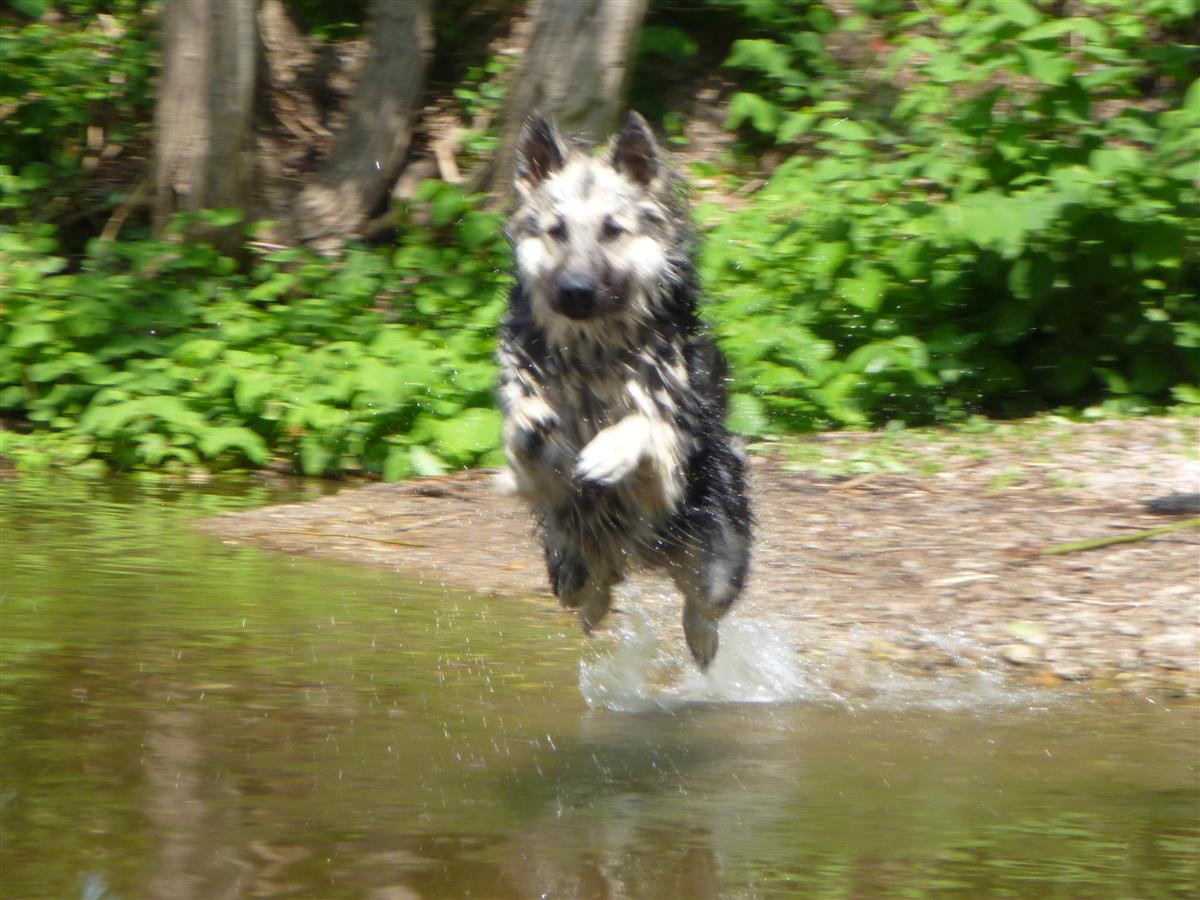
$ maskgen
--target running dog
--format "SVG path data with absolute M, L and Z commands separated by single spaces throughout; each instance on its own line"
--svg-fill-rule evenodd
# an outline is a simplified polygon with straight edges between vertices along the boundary
M 584 630 L 590 633 L 610 609 L 613 587 L 636 565 L 666 569 L 684 598 L 683 626 L 691 654 L 703 670 L 718 650 L 718 623 L 744 588 L 750 558 L 751 524 L 743 454 L 726 429 L 726 362 L 697 316 L 696 241 L 681 184 L 641 115 L 631 113 L 623 129 L 599 156 L 569 147 L 549 120 L 536 114 L 526 123 L 518 148 L 514 182 L 515 203 L 506 230 L 515 252 L 516 280 L 499 337 L 499 403 L 504 416 L 503 436 L 514 488 L 537 514 L 551 587 L 563 606 L 580 610 Z

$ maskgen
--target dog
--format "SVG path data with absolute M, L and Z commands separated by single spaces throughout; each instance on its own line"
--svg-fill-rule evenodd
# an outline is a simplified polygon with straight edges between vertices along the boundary
M 601 156 L 569 147 L 549 120 L 537 113 L 527 121 L 517 147 L 513 205 L 505 229 L 515 253 L 516 280 L 499 333 L 500 405 L 512 487 L 536 512 L 552 591 L 566 608 L 578 609 L 588 634 L 610 610 L 613 589 L 634 566 L 666 569 L 684 598 L 683 624 L 688 647 L 699 668 L 706 669 L 718 651 L 718 624 L 743 589 L 750 561 L 751 523 L 743 453 L 726 428 L 726 362 L 698 316 L 699 285 L 695 265 L 696 241 L 682 186 L 644 119 L 634 111 Z

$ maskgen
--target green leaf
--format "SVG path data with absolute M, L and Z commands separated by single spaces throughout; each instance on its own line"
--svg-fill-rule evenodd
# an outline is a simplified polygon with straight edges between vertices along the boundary
M 464 246 L 470 249 L 475 249 L 490 241 L 495 240 L 502 234 L 502 225 L 499 217 L 491 213 L 476 210 L 472 210 L 465 213 L 458 229 L 459 237 Z
M 1111 148 L 1098 148 L 1089 155 L 1088 163 L 1089 167 L 1099 178 L 1110 178 L 1121 171 L 1138 171 L 1144 164 L 1144 154 L 1135 147 L 1115 147 Z
M 761 133 L 774 135 L 783 114 L 779 107 L 757 94 L 745 92 L 739 92 L 732 97 L 729 106 L 729 113 L 723 127 L 734 130 L 748 121 Z
M 234 208 L 225 208 L 221 209 L 203 210 L 198 213 L 198 218 L 209 226 L 219 229 L 227 228 L 237 224 L 243 220 L 244 215 L 241 210 Z
M 10 0 L 11 5 L 14 10 L 27 16 L 34 19 L 39 19 L 49 10 L 51 5 L 50 0 Z
M 43 344 L 53 343 L 54 335 L 53 329 L 47 324 L 40 322 L 31 322 L 17 325 L 8 337 L 7 344 L 13 348 L 23 349 Z
M 409 447 L 398 446 L 390 449 L 386 458 L 382 472 L 382 479 L 390 482 L 401 481 L 411 476 L 414 470 L 411 457 L 411 451 Z
M 432 202 L 432 218 L 435 225 L 444 226 L 449 224 L 463 215 L 469 207 L 469 203 L 459 191 L 448 185 L 437 193 Z
M 860 123 L 848 118 L 835 119 L 837 120 L 826 119 L 818 126 L 818 130 L 832 137 L 850 141 L 866 141 L 872 138 L 871 132 Z
M 820 242 L 813 246 L 809 259 L 813 271 L 826 276 L 832 276 L 849 256 L 850 250 L 850 244 L 845 241 Z
M 419 476 L 437 476 L 445 473 L 446 467 L 438 457 L 423 446 L 413 446 L 409 452 L 413 472 Z
M 269 451 L 267 445 L 259 435 L 247 428 L 239 426 L 210 427 L 201 434 L 198 443 L 198 449 L 203 456 L 210 459 L 216 458 L 229 449 L 237 449 L 249 460 L 257 465 L 264 465 L 269 457 Z
M 1108 29 L 1102 21 L 1083 17 L 1071 17 L 1062 19 L 1054 19 L 1036 24 L 1022 32 L 1017 39 L 1023 42 L 1030 43 L 1056 39 L 1068 34 L 1077 35 L 1088 42 L 1104 46 L 1109 40 Z
M 650 25 L 642 28 L 638 38 L 638 54 L 655 54 L 680 62 L 693 58 L 698 51 L 698 44 L 694 38 L 681 28 L 670 26 L 658 26 Z
M 737 433 L 752 437 L 767 434 L 770 427 L 770 422 L 762 402 L 759 398 L 747 393 L 735 393 L 730 396 L 730 409 L 728 419 L 728 428 Z
M 770 39 L 740 39 L 733 42 L 730 54 L 723 65 L 734 67 L 755 69 L 779 79 L 786 79 L 796 74 L 791 65 L 791 50 Z
M 1024 61 L 1027 71 L 1031 76 L 1044 84 L 1053 85 L 1064 85 L 1074 70 L 1074 62 L 1059 51 L 1045 51 L 1021 45 L 1017 50 Z
M 817 120 L 816 114 L 809 112 L 789 112 L 778 129 L 776 137 L 779 142 L 790 142 L 807 133 Z
M 196 338 L 185 342 L 175 349 L 171 357 L 189 365 L 202 365 L 210 363 L 221 355 L 226 346 L 224 342 L 207 338 Z
M 829 34 L 837 29 L 838 21 L 834 13 L 821 3 L 815 3 L 807 10 L 807 17 L 810 27 L 819 34 Z
M 1187 90 L 1181 105 L 1181 109 L 1188 115 L 1188 121 L 1194 124 L 1200 124 L 1200 79 L 1196 79 L 1191 84 Z
M 1000 0 L 994 7 L 997 15 L 1025 28 L 1033 26 L 1042 20 L 1042 13 L 1027 0 Z
M 312 478 L 326 474 L 328 466 L 333 458 L 333 452 L 322 443 L 320 437 L 309 434 L 302 438 L 300 448 L 300 459 L 302 472 Z
M 449 419 L 437 421 L 433 426 L 436 445 L 440 457 L 465 465 L 470 464 L 479 454 L 500 445 L 501 415 L 496 409 L 470 408 Z
M 873 311 L 878 309 L 886 293 L 887 279 L 882 271 L 875 269 L 868 269 L 859 277 L 839 279 L 837 283 L 840 296 L 852 305 L 864 310 Z
M 1049 293 L 1053 284 L 1054 268 L 1052 261 L 1043 253 L 1025 254 L 1013 264 L 1008 276 L 1008 284 L 1013 296 L 1023 300 L 1038 302 L 1044 299 Z
M 265 400 L 274 393 L 274 380 L 271 375 L 265 373 L 252 371 L 238 373 L 234 389 L 234 399 L 238 409 L 245 414 L 254 414 L 259 412 Z

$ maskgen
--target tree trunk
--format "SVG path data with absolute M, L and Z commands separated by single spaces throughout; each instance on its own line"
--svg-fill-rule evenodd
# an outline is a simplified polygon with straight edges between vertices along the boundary
M 254 2 L 212 2 L 208 0 L 173 0 L 165 4 L 163 15 L 163 70 L 156 111 L 156 194 L 153 223 L 160 234 L 173 213 L 228 207 L 244 209 L 250 186 L 253 163 L 252 115 L 255 85 L 257 40 Z M 226 244 L 236 243 L 238 231 L 206 235 Z
M 491 188 L 498 197 L 508 195 L 516 145 L 527 117 L 537 110 L 553 120 L 564 134 L 591 144 L 605 139 L 612 130 L 622 110 L 633 51 L 646 6 L 646 0 L 533 0 L 534 34 L 524 65 L 512 85 L 506 106 L 505 125 L 491 175 Z
M 305 186 L 296 201 L 296 235 L 319 248 L 330 249 L 359 234 L 371 213 L 384 199 L 401 166 L 410 141 L 413 118 L 433 44 L 430 0 L 374 0 L 369 20 L 370 54 L 351 104 L 347 123 L 328 157 L 311 183 Z

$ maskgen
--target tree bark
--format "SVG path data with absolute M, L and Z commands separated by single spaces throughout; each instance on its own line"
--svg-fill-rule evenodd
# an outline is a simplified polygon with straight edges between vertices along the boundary
M 646 8 L 646 0 L 531 0 L 535 31 L 525 62 L 512 85 L 506 105 L 505 123 L 490 180 L 492 191 L 498 196 L 508 196 L 517 143 L 526 118 L 537 110 L 553 120 L 563 134 L 594 145 L 607 137 L 616 123 L 624 101 L 635 42 Z
M 172 0 L 164 5 L 163 22 L 163 71 L 156 111 L 156 159 L 154 225 L 160 234 L 174 213 L 226 207 L 245 209 L 253 167 L 252 115 L 255 89 L 257 43 L 255 5 L 251 2 L 213 2 L 209 0 Z M 236 242 L 238 231 L 207 235 L 226 245 Z
M 295 212 L 295 234 L 321 249 L 334 249 L 348 238 L 357 236 L 394 181 L 410 143 L 413 118 L 433 44 L 430 0 L 374 0 L 369 20 L 370 54 L 351 104 L 346 125 L 317 175 L 298 195 Z

